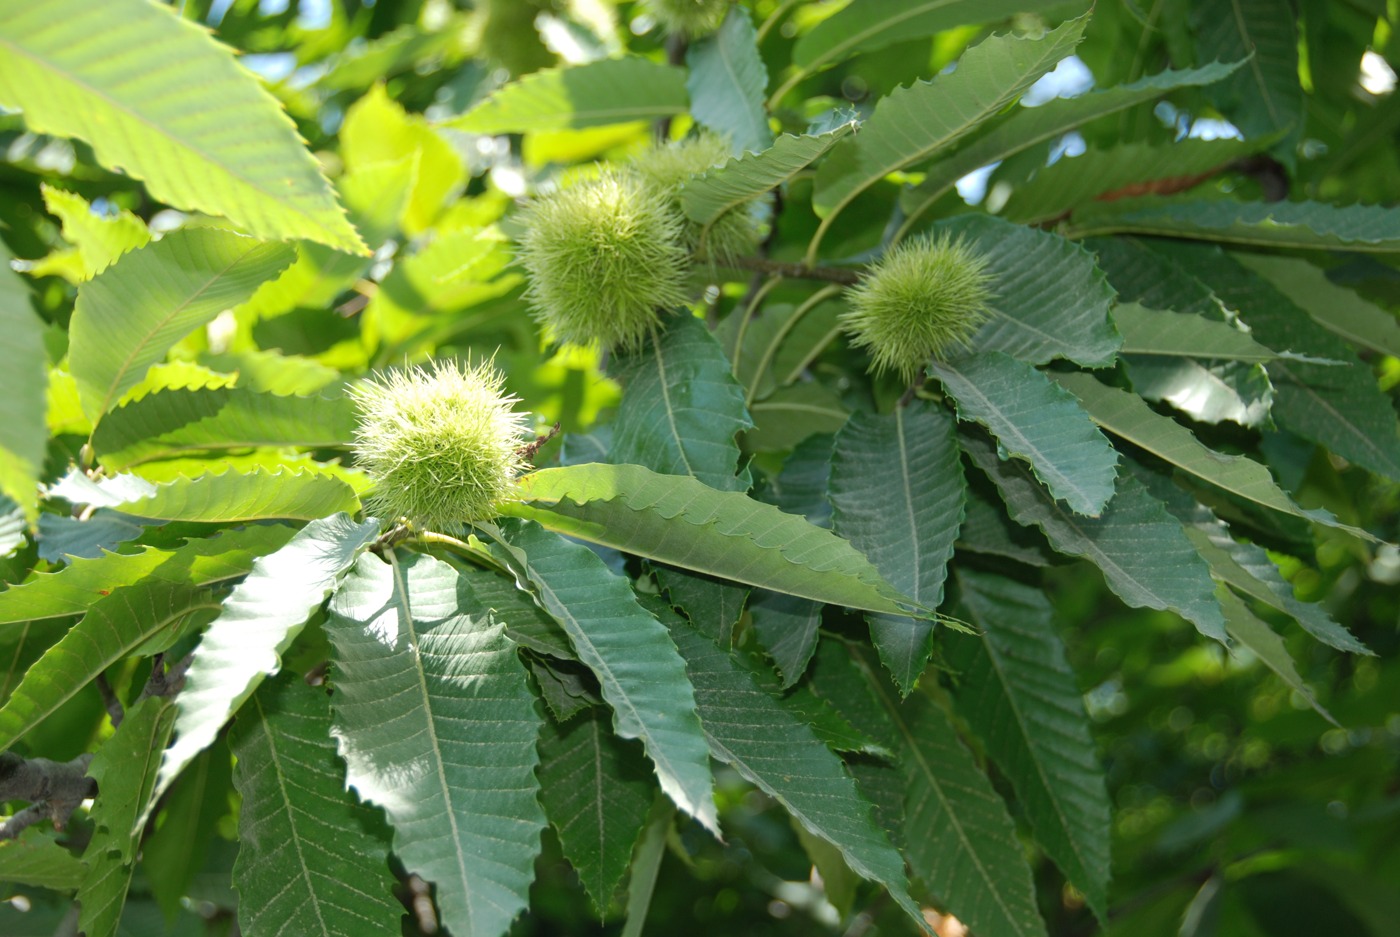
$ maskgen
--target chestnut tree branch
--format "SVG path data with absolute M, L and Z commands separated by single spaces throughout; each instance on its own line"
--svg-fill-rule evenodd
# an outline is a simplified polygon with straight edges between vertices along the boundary
M 835 267 L 809 267 L 802 263 L 776 261 L 760 257 L 739 257 L 726 260 L 724 266 L 790 278 L 806 279 L 845 285 L 855 285 L 864 277 L 863 272 L 855 269 Z
M 83 754 L 68 762 L 57 762 L 42 758 L 25 759 L 11 752 L 0 754 L 0 801 L 27 800 L 31 804 L 0 824 L 0 840 L 14 839 L 28 826 L 45 819 L 50 819 L 58 830 L 63 828 L 71 814 L 82 801 L 96 795 L 98 785 L 86 774 L 93 755 Z
M 114 729 L 120 726 L 124 717 L 124 709 L 112 688 L 104 673 L 99 673 L 94 681 Z

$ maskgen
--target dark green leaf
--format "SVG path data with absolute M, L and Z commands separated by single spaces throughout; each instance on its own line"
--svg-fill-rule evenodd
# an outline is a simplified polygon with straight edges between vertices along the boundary
M 691 45 L 685 54 L 688 68 L 687 87 L 691 102 L 690 111 L 696 121 L 728 139 L 736 155 L 766 150 L 773 142 L 764 104 L 764 95 L 768 81 L 767 71 L 756 44 L 756 34 L 749 15 L 743 7 L 733 6 L 719 29 L 712 35 Z
M 1335 620 L 1321 605 L 1297 600 L 1290 583 L 1285 580 L 1264 549 L 1253 544 L 1237 542 L 1224 525 L 1216 521 L 1197 524 L 1187 528 L 1187 533 L 1220 580 L 1259 602 L 1291 617 L 1316 638 L 1340 650 L 1367 655 L 1374 653 Z
M 903 809 L 899 816 L 906 856 L 915 875 L 939 898 L 939 902 L 971 929 L 989 937 L 1019 937 L 1045 934 L 1045 926 L 1037 911 L 1030 871 L 1007 808 L 954 732 L 945 713 L 922 694 L 914 694 L 901 704 L 893 690 L 864 658 L 836 672 L 827 670 L 816 689 L 823 694 L 839 689 L 838 708 L 862 726 L 868 725 L 895 753 L 903 788 Z
M 1302 308 L 1322 326 L 1356 346 L 1400 358 L 1400 324 L 1393 313 L 1369 302 L 1353 291 L 1334 284 L 1323 271 L 1301 260 L 1293 258 L 1241 253 L 1235 256 L 1246 267 L 1261 275 Z
M 929 167 L 922 183 L 904 193 L 900 203 L 906 214 L 906 227 L 919 218 L 961 178 L 980 167 L 989 165 L 1058 137 L 1085 123 L 1156 98 L 1173 89 L 1210 84 L 1232 73 L 1240 64 L 1211 63 L 1199 69 L 1167 70 L 1127 84 L 1111 87 L 1072 98 L 1054 100 L 1033 108 L 1019 107 L 962 147 Z
M 1368 655 L 1374 654 L 1344 627 L 1335 621 L 1321 605 L 1297 600 L 1290 585 L 1262 547 L 1235 539 L 1230 529 L 1206 507 L 1159 475 L 1143 471 L 1137 474 L 1154 496 L 1158 497 L 1185 526 L 1186 533 L 1200 555 L 1209 565 L 1213 576 L 1243 595 L 1292 618 L 1317 639 L 1342 651 Z
M 1052 566 L 1056 559 L 1043 538 L 1035 529 L 1018 526 L 1009 520 L 1000 502 L 993 503 L 994 498 L 974 487 L 969 489 L 965 507 L 965 516 L 956 545 L 957 549 L 1007 558 L 1036 567 Z
M 1276 393 L 1273 415 L 1281 427 L 1316 442 L 1366 469 L 1392 479 L 1400 479 L 1400 431 L 1393 406 L 1351 348 L 1312 319 L 1279 290 L 1217 248 L 1190 246 L 1178 253 L 1220 297 L 1238 311 L 1257 337 L 1270 347 L 1287 348 L 1347 363 L 1343 366 L 1327 366 L 1279 359 L 1267 365 Z
M 116 931 L 129 888 L 145 812 L 154 799 L 153 790 L 162 753 L 171 735 L 176 711 L 167 699 L 152 696 L 127 711 L 121 724 L 92 760 L 88 773 L 97 783 L 100 791 L 90 814 L 95 829 L 82 858 L 88 870 L 76 896 L 82 910 L 78 925 L 85 937 L 111 937 Z
M 1173 610 L 1191 622 L 1206 636 L 1225 642 L 1225 626 L 1209 571 L 1190 543 L 1180 525 L 1131 475 L 1120 475 L 1107 508 L 1099 518 L 1077 516 L 1061 508 L 1019 463 L 1000 460 L 991 441 L 964 435 L 963 447 L 976 465 L 994 481 L 1016 523 L 1038 526 L 1058 552 L 1086 558 L 1101 570 L 1110 588 L 1129 606 Z
M 1244 601 L 1222 584 L 1217 593 L 1226 616 L 1229 635 L 1249 650 L 1272 671 L 1280 677 L 1287 686 L 1301 697 L 1320 714 L 1335 726 L 1340 725 L 1319 702 L 1315 692 L 1298 673 L 1296 664 L 1289 654 L 1282 638 L 1252 612 Z
M 822 614 L 822 603 L 759 589 L 750 604 L 751 620 L 755 634 L 782 676 L 782 688 L 787 691 L 803 674 L 817 646 Z M 832 508 L 827 492 L 830 476 L 833 436 L 822 435 L 811 437 L 799 444 L 785 461 L 781 471 L 758 495 L 787 513 L 803 516 L 816 526 L 829 527 Z
M 504 513 L 537 521 L 549 529 L 684 568 L 773 590 L 858 609 L 895 613 L 926 612 L 887 583 L 863 555 L 831 533 L 741 494 L 710 489 L 690 477 L 658 475 L 636 465 L 591 465 L 539 470 L 520 479 L 520 501 L 501 506 Z
M 830 492 L 834 529 L 871 560 L 891 584 L 930 609 L 942 602 L 947 567 L 963 516 L 965 485 L 952 419 L 940 406 L 917 400 L 887 416 L 856 412 L 837 436 L 832 457 Z M 933 622 L 903 616 L 873 615 L 868 618 L 874 645 L 902 694 L 906 695 L 914 689 L 933 649 Z
M 366 553 L 333 596 L 327 632 L 334 647 L 334 732 L 347 767 L 347 782 L 364 799 L 381 805 L 394 828 L 394 852 L 408 869 L 434 884 L 443 926 L 463 937 L 497 937 L 525 907 L 545 819 L 537 801 L 536 741 L 542 721 L 517 654 L 502 627 L 472 591 L 469 578 L 442 562 L 420 553 L 386 563 Z
M 767 303 L 756 315 L 736 314 L 728 316 L 715 331 L 733 363 L 734 375 L 743 386 L 750 401 L 769 398 L 776 389 L 785 389 L 801 379 L 812 358 L 840 333 L 839 315 L 847 308 L 832 288 L 814 294 L 809 300 L 799 305 L 787 303 Z
M 600 915 L 605 913 L 626 870 L 651 808 L 654 789 L 648 763 L 637 744 L 624 742 L 610 732 L 608 713 L 593 708 L 564 727 L 548 721 L 540 737 L 540 800 L 559 837 L 564 854 L 574 867 Z
M 697 223 L 708 224 L 730 210 L 782 184 L 821 156 L 854 129 L 855 123 L 846 123 L 820 134 L 804 135 L 781 134 L 767 150 L 750 152 L 695 177 L 683 184 L 680 191 L 681 204 L 687 216 Z
M 615 732 L 623 738 L 640 739 L 655 767 L 662 788 L 677 805 L 712 830 L 718 830 L 712 778 L 692 692 L 682 662 L 664 626 L 640 606 L 626 581 L 612 574 L 591 550 L 530 524 L 507 523 L 499 550 L 521 582 L 529 583 L 541 605 L 567 633 L 579 660 L 592 669 L 613 712 Z
M 956 577 L 968 622 L 982 632 L 980 637 L 950 636 L 946 642 L 948 664 L 958 672 L 955 697 L 958 713 L 969 723 L 1014 788 L 1040 843 L 1102 921 L 1106 913 L 1109 881 L 1110 804 L 1082 700 L 1052 620 L 1052 607 L 1040 591 L 994 575 L 961 570 Z
M 1098 517 L 1113 494 L 1118 454 L 1073 397 L 1035 368 L 994 351 L 931 364 L 929 369 L 956 402 L 959 420 L 981 422 L 997 440 L 998 456 L 1023 459 L 1055 498 L 1064 500 L 1075 513 Z
M 830 527 L 832 510 L 827 493 L 829 485 L 831 456 L 834 444 L 834 435 L 812 436 L 796 446 L 784 462 L 781 471 L 757 496 L 785 512 L 805 517 L 810 523 L 823 528 Z
M 745 411 L 743 391 L 732 377 L 729 361 L 701 321 L 687 315 L 671 321 L 659 343 L 649 343 L 637 353 L 620 357 L 613 373 L 625 389 L 620 405 L 609 459 L 614 462 L 642 465 L 662 474 L 691 476 L 713 488 L 728 491 L 744 490 L 748 484 L 736 477 L 740 452 L 734 436 L 752 425 Z
M 1193 313 L 1214 321 L 1234 323 L 1235 318 L 1218 296 L 1188 268 L 1155 250 L 1153 240 L 1135 237 L 1105 237 L 1086 240 L 1083 245 L 1095 255 L 1111 286 L 1119 295 L 1119 304 L 1114 310 L 1114 316 L 1125 303 L 1134 303 L 1154 312 L 1168 310 L 1178 313 Z
M 600 708 L 605 704 L 597 691 L 597 681 L 586 667 L 577 662 L 541 658 L 530 656 L 525 661 L 535 679 L 541 699 L 545 702 L 556 723 L 564 725 L 581 712 L 593 708 Z
M 772 660 L 782 678 L 783 689 L 792 686 L 802 675 L 817 646 L 823 606 L 811 600 L 763 590 L 749 605 L 752 626 L 759 642 Z M 930 632 L 932 626 L 926 623 Z
M 206 869 L 213 846 L 219 842 L 219 827 L 233 812 L 232 758 L 227 745 L 217 742 L 198 756 L 170 791 L 161 808 L 162 819 L 159 825 L 144 838 L 141 845 L 141 863 L 155 901 L 168 919 L 174 919 L 180 912 L 197 876 Z M 254 837 L 243 837 L 245 842 Z
M 1058 357 L 1092 368 L 1112 363 L 1121 342 L 1108 317 L 1115 293 L 1088 252 L 1058 236 L 972 212 L 938 225 L 935 229 L 963 238 L 986 261 L 992 294 L 988 319 L 967 344 L 978 351 L 998 351 L 1031 364 L 1044 364 Z
M 1090 149 L 1078 156 L 1064 158 L 1038 171 L 1030 182 L 1014 190 L 997 214 L 1011 221 L 1031 223 L 1057 219 L 1076 207 L 1098 197 L 1142 190 L 1147 183 L 1190 185 L 1224 168 L 1240 157 L 1260 148 L 1258 143 L 1229 139 L 1188 139 L 1169 144 L 1128 143 L 1106 149 Z
M 1369 533 L 1341 523 L 1333 514 L 1323 509 L 1308 510 L 1301 507 L 1276 483 L 1265 466 L 1246 457 L 1223 454 L 1204 446 L 1189 429 L 1153 411 L 1135 395 L 1109 387 L 1084 373 L 1059 373 L 1054 378 L 1079 399 L 1093 420 L 1105 429 L 1195 476 L 1248 501 L 1307 520 L 1344 530 L 1366 539 L 1374 539 Z
M 1088 21 L 1082 18 L 1067 22 L 1039 38 L 994 35 L 965 52 L 954 71 L 927 82 L 918 81 L 908 88 L 898 88 L 880 101 L 858 135 L 839 144 L 818 171 L 813 203 L 823 220 L 808 249 L 807 261 L 814 262 L 824 232 L 848 204 L 891 172 L 933 156 L 1020 97 L 1028 87 L 1074 50 Z
M 328 696 L 323 688 L 306 686 L 297 674 L 284 672 L 261 686 L 241 712 L 229 737 L 237 762 L 235 782 L 242 799 L 239 815 L 240 850 L 232 875 L 239 894 L 239 924 L 248 937 L 304 935 L 348 937 L 397 931 L 402 908 L 392 895 L 393 878 L 388 868 L 388 844 L 371 833 L 377 819 L 346 790 L 344 767 L 337 757 Z
M 1318 202 L 1245 202 L 1226 199 L 1202 199 L 1146 197 L 1092 205 L 1074 213 L 1070 229 L 1073 236 L 1082 238 L 1103 233 L 1131 233 L 1238 244 L 1307 249 L 1318 248 L 1344 248 L 1356 251 L 1386 253 L 1400 251 L 1400 212 L 1377 205 L 1354 205 L 1335 206 Z
M 1024 0 L 863 0 L 846 7 L 822 22 L 799 39 L 793 50 L 793 61 L 805 74 L 830 66 L 859 53 L 871 51 L 899 42 L 931 35 L 965 25 L 1000 21 L 1017 13 L 1033 11 L 1039 6 L 1063 9 L 1074 4 L 1055 0 L 1047 3 Z
M 896 719 L 900 738 L 899 761 L 904 765 L 907 855 L 916 875 L 948 903 L 949 908 L 970 927 L 987 936 L 1045 934 L 1045 926 L 1038 913 L 1030 871 L 1004 803 L 956 735 L 945 714 L 923 696 L 911 696 Z
M 673 607 L 680 611 L 703 633 L 725 646 L 729 646 L 734 628 L 743 613 L 751 591 L 748 586 L 736 585 L 714 577 L 674 567 L 656 569 L 660 584 L 669 597 Z
M 766 681 L 758 665 L 748 668 L 760 686 L 777 699 L 780 705 L 806 724 L 833 751 L 869 755 L 882 759 L 893 758 L 890 750 L 870 736 L 858 729 L 824 698 L 815 694 L 806 680 L 784 691 L 769 675 Z
M 1174 328 L 1171 334 L 1152 337 L 1160 348 L 1195 334 L 1205 340 L 1207 331 L 1212 348 L 1228 341 L 1234 350 L 1244 350 L 1233 334 L 1227 336 L 1218 329 L 1203 329 L 1195 320 L 1179 321 L 1173 316 L 1191 313 L 1239 332 L 1238 317 L 1188 269 L 1157 252 L 1140 238 L 1096 238 L 1088 243 L 1123 301 L 1130 301 L 1152 310 L 1154 318 L 1166 310 L 1174 310 L 1166 319 L 1152 318 L 1147 323 Z M 1123 360 L 1134 388 L 1145 400 L 1165 401 L 1200 422 L 1215 423 L 1227 420 L 1251 427 L 1267 425 L 1274 391 L 1261 364 L 1214 358 L 1184 359 L 1142 354 L 1125 354 Z M 1134 322 L 1132 310 L 1125 313 L 1125 328 L 1131 331 Z M 1126 306 L 1115 307 L 1115 316 Z
M 637 846 L 631 867 L 625 911 L 626 922 L 620 937 L 642 937 L 646 919 L 661 864 L 674 826 L 675 808 L 667 798 L 658 796 L 654 802 L 641 839 Z
M 573 652 L 566 635 L 559 626 L 533 599 L 529 593 L 523 590 L 507 575 L 473 576 L 472 590 L 504 625 L 511 640 L 536 652 L 572 660 Z M 457 566 L 465 573 L 474 572 L 461 565 Z
M 744 437 L 746 449 L 758 452 L 785 451 L 813 436 L 836 433 L 845 423 L 850 413 L 836 393 L 820 383 L 811 381 L 780 388 L 749 407 L 755 426 Z
M 721 650 L 671 615 L 672 633 L 686 661 L 686 669 L 695 685 L 703 726 L 715 757 L 733 766 L 741 775 L 778 800 L 803 827 L 836 847 L 854 872 L 887 888 L 897 904 L 917 921 L 923 921 L 917 904 L 909 897 L 902 859 L 871 819 L 871 805 L 862 798 L 839 760 L 806 725 L 785 711 Z
M 1238 71 L 1206 92 L 1228 119 L 1249 139 L 1289 131 L 1289 145 L 1281 149 L 1287 162 L 1293 163 L 1292 148 L 1300 134 L 1305 100 L 1299 77 L 1297 17 L 1294 7 L 1285 0 L 1198 0 L 1191 9 L 1199 62 L 1248 60 Z

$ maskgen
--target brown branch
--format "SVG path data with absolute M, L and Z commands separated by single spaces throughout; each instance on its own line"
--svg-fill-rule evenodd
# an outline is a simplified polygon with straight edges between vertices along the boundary
M 790 278 L 808 279 L 845 285 L 855 285 L 865 276 L 861 271 L 849 268 L 829 267 L 809 267 L 799 262 L 787 262 L 775 261 L 760 257 L 742 257 L 726 260 L 724 266 Z
M 560 424 L 557 420 L 547 433 L 538 435 L 534 441 L 517 449 L 517 453 L 524 459 L 532 462 L 539 450 L 560 432 Z
M 99 673 L 94 681 L 114 729 L 119 727 L 124 717 L 124 709 L 112 688 L 104 673 Z
M 97 783 L 86 774 L 93 756 L 85 753 L 68 762 L 61 763 L 41 758 L 25 759 L 11 752 L 0 754 L 0 801 L 23 800 L 32 804 L 0 824 L 0 840 L 14 839 L 28 826 L 45 819 L 51 820 L 56 828 L 62 830 L 70 816 L 83 800 L 93 797 L 97 794 Z
M 192 653 L 170 667 L 165 667 L 165 657 L 163 653 L 154 656 L 152 660 L 153 666 L 152 672 L 137 701 L 138 704 L 149 697 L 169 697 L 177 693 L 183 688 L 185 674 L 194 659 Z

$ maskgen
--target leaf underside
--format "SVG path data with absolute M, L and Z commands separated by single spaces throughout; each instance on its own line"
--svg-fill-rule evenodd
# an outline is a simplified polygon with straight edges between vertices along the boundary
M 364 553 L 331 600 L 327 632 L 333 646 L 335 737 L 347 766 L 346 781 L 364 799 L 382 806 L 394 829 L 394 851 L 408 869 L 434 884 L 443 925 L 462 937 L 497 937 L 526 906 L 545 819 L 537 800 L 537 738 L 542 722 L 522 664 L 503 627 L 471 590 L 469 575 L 420 553 L 386 562 Z

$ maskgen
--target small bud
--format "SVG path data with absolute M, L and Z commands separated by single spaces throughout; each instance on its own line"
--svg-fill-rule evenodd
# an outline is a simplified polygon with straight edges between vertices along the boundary
M 687 253 L 680 244 L 681 218 L 666 196 L 631 173 L 607 170 L 597 177 L 581 181 L 535 200 L 522 214 L 526 232 L 521 241 L 520 258 L 531 279 L 526 295 L 538 320 L 556 341 L 580 345 L 598 344 L 606 348 L 635 346 L 658 319 L 658 309 L 682 305 L 686 300 Z
M 963 241 L 944 234 L 934 239 L 926 237 L 901 244 L 875 264 L 863 280 L 845 293 L 851 307 L 841 315 L 841 321 L 852 338 L 852 344 L 869 348 L 876 372 L 897 372 L 905 381 L 912 381 L 929 359 L 939 359 L 965 345 L 986 317 L 991 294 L 989 277 L 985 271 L 987 261 Z
M 719 28 L 728 11 L 731 0 L 648 0 L 646 8 L 669 34 L 681 34 L 693 39 L 705 37 Z
M 633 168 L 650 185 L 665 193 L 680 212 L 679 194 L 681 186 L 694 176 L 723 165 L 731 155 L 729 146 L 725 140 L 711 133 L 702 133 L 683 140 L 648 150 L 633 161 Z M 758 202 L 750 201 L 729 209 L 707 227 L 685 218 L 683 222 L 682 240 L 688 251 L 712 263 L 723 264 L 735 258 L 752 254 L 762 238 L 762 207 Z
M 496 516 L 499 503 L 509 498 L 524 464 L 519 451 L 525 440 L 525 414 L 511 410 L 518 399 L 501 393 L 502 376 L 488 363 L 462 369 L 455 362 L 441 361 L 430 370 L 418 368 L 392 372 L 359 384 L 350 392 L 361 413 L 353 444 L 357 462 L 376 483 L 366 500 L 369 512 L 388 520 L 406 517 L 420 527 L 439 530 L 457 523 L 484 520 Z

